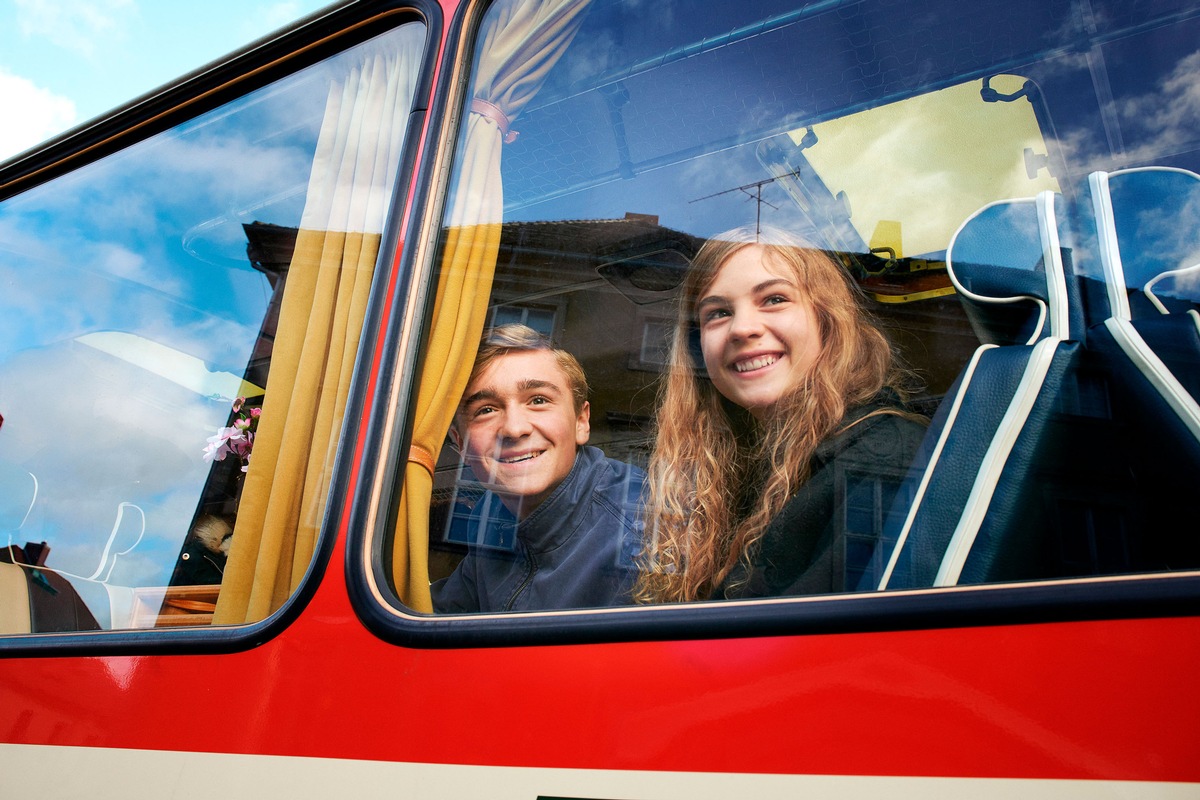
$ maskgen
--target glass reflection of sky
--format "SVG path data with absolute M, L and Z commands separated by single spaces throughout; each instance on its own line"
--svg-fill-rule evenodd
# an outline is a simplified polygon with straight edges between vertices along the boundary
M 1041 186 L 1018 192 L 1009 176 L 1033 164 L 1040 180 L 1053 178 L 1069 193 L 1094 169 L 1115 169 L 1133 162 L 1196 165 L 1197 96 L 1186 90 L 1200 64 L 1200 15 L 1183 16 L 1163 6 L 1124 7 L 1103 17 L 1112 24 L 1102 30 L 1086 27 L 1072 1 L 1028 1 L 990 6 L 938 0 L 893 5 L 874 2 L 793 4 L 775 0 L 712 6 L 699 15 L 691 3 L 669 0 L 660 4 L 595 2 L 574 44 L 514 126 L 522 134 L 502 155 L 507 220 L 620 218 L 627 212 L 657 215 L 664 226 L 703 236 L 756 220 L 805 234 L 806 221 L 779 185 L 703 198 L 771 177 L 750 151 L 767 137 L 1006 72 L 1030 79 L 1040 96 L 1000 101 L 1015 110 L 1036 111 L 1044 144 L 1024 153 L 1025 141 L 1008 153 L 1005 177 L 997 176 L 987 201 L 1034 195 Z M 821 175 L 830 186 L 874 183 L 873 191 L 941 220 L 932 227 L 949 235 L 965 218 L 943 207 L 936 192 L 914 189 L 909 170 L 895 169 L 876 153 L 865 153 L 838 173 Z M 935 166 L 926 170 L 928 184 L 978 178 Z M 956 118 L 931 118 L 926 124 L 947 129 L 960 123 Z M 905 254 L 937 253 L 940 248 L 923 243 Z M 1098 86 L 1111 88 L 1112 98 L 1096 94 Z M 1166 14 L 1169 24 L 1154 23 L 1154 14 Z
M 1200 177 L 1193 173 L 1157 170 L 1123 172 L 1111 176 L 1109 182 L 1117 237 L 1127 287 L 1139 290 L 1158 276 L 1200 265 Z M 1200 274 L 1194 269 L 1159 281 L 1155 288 L 1159 294 L 1176 296 L 1200 303 Z
M 297 227 L 330 84 L 343 78 L 368 48 L 387 47 L 400 28 L 66 176 L 12 198 L 0 205 L 0 344 L 0 462 L 38 477 L 37 502 L 21 529 L 0 531 L 0 545 L 45 540 L 52 546 L 48 566 L 85 576 L 92 574 L 121 502 L 137 503 L 146 513 L 146 540 L 118 562 L 111 579 L 115 585 L 165 585 L 210 467 L 201 458 L 206 439 L 228 420 L 232 396 L 201 395 L 195 387 L 237 386 L 256 340 L 272 290 L 266 278 L 250 266 L 243 223 L 260 222 Z M 159 366 L 147 368 L 114 351 L 114 341 L 157 354 Z M 171 374 L 171 363 L 187 365 L 191 377 Z
M 1043 257 L 1036 205 L 1030 201 L 997 204 L 984 209 L 962 228 L 955 239 L 949 254 L 955 264 L 984 265 L 1031 273 L 1040 266 Z

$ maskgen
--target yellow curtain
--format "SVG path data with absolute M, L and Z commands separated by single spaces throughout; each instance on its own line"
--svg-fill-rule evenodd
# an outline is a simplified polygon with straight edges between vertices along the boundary
M 287 277 L 261 417 L 239 507 L 231 551 L 214 617 L 216 625 L 261 620 L 279 608 L 297 587 L 311 561 L 323 511 L 384 220 L 396 174 L 425 36 L 425 26 L 413 23 L 388 34 L 341 83 L 331 88 L 319 137 L 294 254 Z
M 432 492 L 432 473 L 445 435 L 467 381 L 486 316 L 487 304 L 499 246 L 503 201 L 500 159 L 501 143 L 512 140 L 511 122 L 537 93 L 550 69 L 556 64 L 576 34 L 589 0 L 501 0 L 490 9 L 472 84 L 470 113 L 461 136 L 460 158 L 450 196 L 445 249 L 442 260 L 429 344 L 420 381 L 411 455 L 407 467 L 393 550 L 393 577 L 398 594 L 408 607 L 421 612 L 432 612 L 428 573 L 428 516 Z

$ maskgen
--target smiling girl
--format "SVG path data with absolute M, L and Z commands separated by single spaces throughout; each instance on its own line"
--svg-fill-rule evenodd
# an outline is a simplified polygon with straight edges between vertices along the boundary
M 738 229 L 713 238 L 697 253 L 683 285 L 668 374 L 661 391 L 655 447 L 650 466 L 646 549 L 636 595 L 644 603 L 832 592 L 854 589 L 895 493 L 924 433 L 923 419 L 905 410 L 898 387 L 904 381 L 886 338 L 867 318 L 848 274 L 825 254 L 779 231 Z M 847 537 L 847 513 L 865 503 L 874 514 Z

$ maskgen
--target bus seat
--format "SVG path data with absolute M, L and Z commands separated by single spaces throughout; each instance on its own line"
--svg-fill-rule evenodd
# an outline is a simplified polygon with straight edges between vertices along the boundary
M 1111 375 L 1111 400 L 1115 416 L 1129 421 L 1126 442 L 1129 465 L 1127 481 L 1140 497 L 1140 534 L 1132 546 L 1130 572 L 1200 568 L 1200 539 L 1178 521 L 1189 516 L 1195 474 L 1200 468 L 1200 299 L 1200 264 L 1192 263 L 1200 246 L 1200 176 L 1182 169 L 1146 167 L 1088 176 L 1107 308 L 1096 314 L 1087 332 L 1087 347 Z
M 29 518 L 37 499 L 39 485 L 36 477 L 26 470 L 7 461 L 0 460 L 0 534 L 3 538 L 3 544 L 11 543 Z
M 0 633 L 11 634 L 62 631 L 97 630 L 101 626 L 69 577 L 43 565 L 50 548 L 44 543 L 18 546 L 14 543 L 30 536 L 26 524 L 37 502 L 40 487 L 36 476 L 21 467 L 6 461 L 0 461 L 0 593 Z M 119 510 L 106 553 L 110 548 L 121 524 L 123 508 Z
M 1181 169 L 1148 167 L 1108 173 L 1096 172 L 1088 176 L 1104 280 L 1107 293 L 1109 317 L 1089 332 L 1089 342 L 1108 357 L 1133 388 L 1146 411 L 1175 416 L 1184 432 L 1182 440 L 1200 441 L 1200 315 L 1196 308 L 1200 292 L 1186 287 L 1200 282 L 1200 263 L 1178 263 L 1181 255 L 1190 260 L 1200 248 L 1200 175 Z M 1164 230 L 1154 217 L 1168 217 L 1174 225 Z
M 947 254 L 947 267 L 976 334 L 982 342 L 939 406 L 898 502 L 908 503 L 907 513 L 896 514 L 894 530 L 885 529 L 875 575 L 869 569 L 859 587 L 863 589 L 915 588 L 997 580 L 1039 572 L 1045 547 L 1035 526 L 1028 525 L 1028 500 L 1039 492 L 1039 469 L 1047 453 L 1056 448 L 1052 422 L 1061 391 L 1076 368 L 1081 347 L 1069 338 L 1068 292 L 1058 230 L 1055 193 L 1044 192 L 1036 197 L 989 204 L 975 213 L 954 233 Z
M 141 507 L 131 502 L 122 502 L 118 504 L 114 522 L 98 562 L 97 570 L 87 579 L 107 583 L 120 556 L 127 555 L 141 543 L 145 532 L 145 514 Z

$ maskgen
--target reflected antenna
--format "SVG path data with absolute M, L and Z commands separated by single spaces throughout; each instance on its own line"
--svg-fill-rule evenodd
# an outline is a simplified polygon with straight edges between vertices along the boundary
M 761 208 L 764 203 L 775 210 L 779 210 L 777 206 L 762 198 L 762 186 L 778 181 L 779 176 L 725 190 L 689 201 L 689 203 L 693 203 L 740 191 L 756 202 L 756 235 L 761 234 Z

